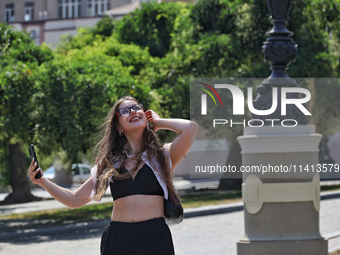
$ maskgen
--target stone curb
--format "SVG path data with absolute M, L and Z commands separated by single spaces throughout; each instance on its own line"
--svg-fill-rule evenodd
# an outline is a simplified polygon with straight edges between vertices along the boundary
M 68 225 L 64 226 L 47 227 L 51 225 L 49 224 L 45 227 L 37 229 L 27 229 L 20 231 L 15 231 L 0 233 L 0 242 L 1 242 L 14 237 L 16 238 L 31 235 L 46 235 L 54 233 L 61 232 L 76 230 L 85 230 L 95 228 L 100 228 L 104 229 L 107 224 L 108 224 L 109 220 L 97 220 L 99 221 L 84 222 L 72 223 Z M 241 211 L 244 209 L 243 202 L 237 202 L 232 204 L 211 206 L 205 206 L 197 208 L 188 209 L 184 210 L 184 217 L 185 219 L 194 217 L 198 217 L 212 215 Z M 325 200 L 332 199 L 340 197 L 340 191 L 336 191 L 334 192 L 327 192 L 327 194 L 321 195 L 321 200 Z
M 242 211 L 244 207 L 243 202 L 240 202 L 236 203 L 224 205 L 210 206 L 205 206 L 197 208 L 189 209 L 184 210 L 184 218 L 198 217 L 226 213 L 234 212 L 238 211 Z

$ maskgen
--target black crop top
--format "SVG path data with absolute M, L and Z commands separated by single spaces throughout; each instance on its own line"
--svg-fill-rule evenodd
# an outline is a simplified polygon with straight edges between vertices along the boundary
M 132 177 L 127 179 L 119 180 L 114 180 L 110 182 L 110 188 L 113 199 L 116 200 L 120 198 L 125 197 L 132 195 L 138 194 L 149 195 L 157 195 L 164 196 L 164 192 L 151 168 L 145 163 L 138 171 L 134 179 Z M 124 167 L 122 173 L 127 172 L 127 171 Z

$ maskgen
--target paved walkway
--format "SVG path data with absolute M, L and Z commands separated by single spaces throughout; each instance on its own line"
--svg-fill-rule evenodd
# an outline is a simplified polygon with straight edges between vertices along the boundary
M 223 254 L 232 255 L 236 254 L 236 243 L 243 235 L 244 224 L 242 207 L 242 203 L 232 203 L 234 204 L 215 206 L 208 206 L 196 209 L 185 210 L 186 216 L 189 216 L 181 224 L 170 226 L 172 232 L 176 253 L 178 255 L 218 255 Z M 75 255 L 82 254 L 99 254 L 100 236 L 108 220 L 89 223 L 66 223 L 58 229 L 54 227 L 49 232 L 46 228 L 49 224 L 42 223 L 40 227 L 48 231 L 35 231 L 38 229 L 23 228 L 28 233 L 17 232 L 18 236 L 15 232 L 12 238 L 7 239 L 2 242 L 0 237 L 0 254 L 32 255 L 59 254 Z M 321 201 L 320 220 L 320 231 L 323 236 L 331 236 L 335 233 L 340 233 L 340 217 L 338 212 L 340 211 L 340 191 L 335 192 L 322 192 L 323 197 L 328 199 Z M 47 209 L 63 207 L 60 203 L 51 199 L 50 201 L 39 202 L 0 207 L 0 213 L 5 214 L 11 212 L 23 212 L 31 210 L 43 210 L 43 206 Z M 190 217 L 195 216 L 228 211 L 232 212 L 221 214 L 196 217 Z M 112 197 L 108 196 L 103 198 L 102 202 L 107 202 L 112 201 Z M 340 242 L 329 242 L 333 249 Z M 0 234 L 6 232 L 5 228 L 1 227 Z M 20 221 L 14 222 L 12 224 L 20 224 Z
M 231 213 L 190 218 L 184 220 L 181 224 L 170 226 L 172 232 L 176 253 L 178 255 L 236 255 L 236 242 L 242 237 L 244 228 L 243 211 L 238 211 Z M 47 254 L 54 255 L 62 255 L 99 254 L 100 237 L 104 224 L 102 224 L 88 231 L 69 232 L 69 231 L 53 235 L 41 235 L 28 237 L 5 243 L 0 243 L 0 254 L 33 255 L 43 255 Z M 320 231 L 323 236 L 340 231 L 340 217 L 338 213 L 340 210 L 340 198 L 325 200 L 321 201 L 320 222 Z

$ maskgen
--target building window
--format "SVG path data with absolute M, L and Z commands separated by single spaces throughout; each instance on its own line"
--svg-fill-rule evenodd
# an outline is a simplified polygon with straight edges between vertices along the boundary
M 27 21 L 32 21 L 34 18 L 34 3 L 32 2 L 27 2 L 26 4 L 25 2 L 24 16 L 24 20 Z
M 58 14 L 59 18 L 64 18 L 62 19 L 71 18 L 76 18 L 81 17 L 82 7 L 81 0 L 58 0 Z
M 5 10 L 4 21 L 7 22 L 13 22 L 14 20 L 14 4 L 6 4 L 5 6 Z
M 31 32 L 30 30 L 30 35 L 33 40 L 34 40 L 36 45 L 39 46 L 40 44 L 40 38 L 39 31 L 37 30 L 32 30 Z
M 90 16 L 103 15 L 109 8 L 109 0 L 87 0 L 87 15 Z

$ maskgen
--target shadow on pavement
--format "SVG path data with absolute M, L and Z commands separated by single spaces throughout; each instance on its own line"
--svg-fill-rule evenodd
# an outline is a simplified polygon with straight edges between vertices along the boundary
M 69 221 L 59 222 L 48 220 L 31 221 L 25 220 L 0 220 L 0 242 L 5 243 L 20 244 L 35 243 L 65 240 L 76 240 L 89 238 L 100 237 L 105 227 L 109 223 L 109 219 L 107 220 L 101 220 L 88 222 L 82 221 Z
M 321 196 L 321 200 L 326 200 L 336 198 L 340 198 L 340 193 L 337 193 L 333 194 L 326 194 Z

